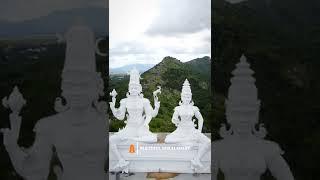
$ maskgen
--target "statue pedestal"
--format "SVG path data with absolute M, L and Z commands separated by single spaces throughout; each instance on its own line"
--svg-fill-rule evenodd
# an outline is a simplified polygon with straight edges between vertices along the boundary
M 130 162 L 129 168 L 129 172 L 163 172 L 186 173 L 195 173 L 191 168 L 191 161 L 196 154 L 197 154 L 198 148 L 197 144 L 177 144 L 155 143 L 151 144 L 131 141 L 128 141 L 118 145 L 118 149 L 124 158 Z M 211 173 L 211 150 L 205 154 L 201 160 L 204 168 L 196 173 Z M 117 171 L 113 168 L 116 164 L 118 162 L 115 155 L 109 150 L 109 171 Z M 163 136 L 164 133 L 160 133 L 160 143 L 161 141 L 161 135 Z M 210 134 L 206 134 L 206 135 L 210 137 Z

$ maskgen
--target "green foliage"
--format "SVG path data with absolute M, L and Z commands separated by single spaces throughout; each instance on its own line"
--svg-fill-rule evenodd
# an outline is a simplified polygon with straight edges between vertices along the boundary
M 213 119 L 210 117 L 212 109 L 211 101 L 212 97 L 210 93 L 209 85 L 210 81 L 210 59 L 207 57 L 195 59 L 187 63 L 183 63 L 172 57 L 165 57 L 162 62 L 161 62 L 151 69 L 142 74 L 142 78 L 141 83 L 143 87 L 143 91 L 144 97 L 148 98 L 153 106 L 153 97 L 152 92 L 156 90 L 159 85 L 162 87 L 162 92 L 159 96 L 159 100 L 161 104 L 158 115 L 150 121 L 150 128 L 152 132 L 173 132 L 176 128 L 175 126 L 171 121 L 172 116 L 174 109 L 178 104 L 180 100 L 180 92 L 184 81 L 186 78 L 190 81 L 194 101 L 196 106 L 198 106 L 205 120 L 203 130 L 206 132 L 211 132 L 210 125 Z M 128 83 L 128 76 L 119 75 L 111 77 L 109 90 L 116 89 L 119 94 L 118 99 L 124 98 L 127 91 Z M 111 123 L 111 130 L 122 128 L 125 124 Z M 115 121 L 110 111 L 110 117 Z M 200 70 L 204 67 L 203 71 Z

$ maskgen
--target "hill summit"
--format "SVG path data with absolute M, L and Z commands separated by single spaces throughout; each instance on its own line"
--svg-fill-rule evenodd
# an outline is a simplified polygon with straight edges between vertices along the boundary
M 186 78 L 192 83 L 197 84 L 205 84 L 208 86 L 203 89 L 207 89 L 209 85 L 211 68 L 211 62 L 210 57 L 207 56 L 200 58 L 195 59 L 184 63 L 173 57 L 165 56 L 162 61 L 149 70 L 142 74 L 143 80 L 142 82 L 144 87 L 149 88 L 156 88 L 158 85 L 166 87 L 177 90 L 181 90 L 179 84 L 183 85 L 182 84 Z
M 152 93 L 156 90 L 158 85 L 162 87 L 162 92 L 159 96 L 159 98 L 161 105 L 158 116 L 151 121 L 150 126 L 151 131 L 156 132 L 172 132 L 176 127 L 171 121 L 174 107 L 178 106 L 182 85 L 185 79 L 188 79 L 191 85 L 191 89 L 193 94 L 193 100 L 196 106 L 198 106 L 205 120 L 203 131 L 209 132 L 209 125 L 210 121 L 209 116 L 211 109 L 210 79 L 211 65 L 211 61 L 209 57 L 198 58 L 184 63 L 173 57 L 165 56 L 162 61 L 141 75 L 142 79 L 141 81 L 144 96 L 150 100 L 153 106 L 153 97 Z M 119 81 L 120 80 L 114 82 L 111 80 L 109 90 L 116 89 L 119 94 L 119 99 L 124 98 L 127 91 L 129 78 L 127 75 L 126 77 Z M 117 130 L 125 125 L 117 121 L 112 121 L 111 126 L 111 130 Z

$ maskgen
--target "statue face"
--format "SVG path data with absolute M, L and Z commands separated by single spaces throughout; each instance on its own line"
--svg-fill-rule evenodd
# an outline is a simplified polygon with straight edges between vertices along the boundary
M 141 85 L 139 84 L 129 84 L 129 91 L 130 95 L 139 95 L 141 93 L 142 89 Z
M 181 101 L 186 104 L 190 103 L 192 99 L 192 95 L 190 94 L 181 94 Z
M 86 108 L 92 105 L 92 102 L 96 99 L 97 95 L 97 89 L 93 83 L 63 83 L 62 86 L 62 91 L 63 89 L 62 95 L 66 100 L 70 108 L 77 109 Z
M 257 122 L 258 118 L 257 117 L 257 112 L 259 111 L 253 110 L 245 110 L 247 111 L 241 110 L 233 110 L 227 109 L 227 114 L 226 112 L 227 120 L 231 125 L 233 130 L 239 133 L 251 133 L 252 129 Z

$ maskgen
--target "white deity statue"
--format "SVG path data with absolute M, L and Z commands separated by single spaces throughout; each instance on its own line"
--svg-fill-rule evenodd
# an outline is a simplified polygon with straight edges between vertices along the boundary
M 35 126 L 34 130 L 36 134 L 34 143 L 31 147 L 25 150 L 17 144 L 20 129 L 21 119 L 19 115 L 21 109 L 26 103 L 17 87 L 9 97 L 3 99 L 3 104 L 13 112 L 10 115 L 11 129 L 2 130 L 4 135 L 4 144 L 8 152 L 14 168 L 19 175 L 28 180 L 42 180 L 47 179 L 50 169 L 50 163 L 54 148 L 62 167 L 54 167 L 54 171 L 58 174 L 60 180 L 72 180 L 70 179 L 85 180 L 91 179 L 98 180 L 106 180 L 105 167 L 107 144 L 106 110 L 107 106 L 106 102 L 98 102 L 99 97 L 103 95 L 103 81 L 99 73 L 96 72 L 95 45 L 95 39 L 94 34 L 91 29 L 82 23 L 78 22 L 71 27 L 65 35 L 66 43 L 66 57 L 64 67 L 62 74 L 62 96 L 65 100 L 57 97 L 55 109 L 59 113 L 39 120 Z
M 142 91 L 142 87 L 140 83 L 140 75 L 137 69 L 133 69 L 130 73 L 130 77 L 129 86 L 128 90 L 127 97 L 121 100 L 119 108 L 115 108 L 116 98 L 117 93 L 114 89 L 110 94 L 112 97 L 112 102 L 110 102 L 110 108 L 114 116 L 119 120 L 124 120 L 126 115 L 125 127 L 114 134 L 109 138 L 110 150 L 117 156 L 118 162 L 114 168 L 123 171 L 128 172 L 129 161 L 125 160 L 118 150 L 117 145 L 121 143 L 130 140 L 147 143 L 153 143 L 157 142 L 157 135 L 149 131 L 149 124 L 152 118 L 156 116 L 158 112 L 160 105 L 157 95 L 160 91 L 161 87 L 153 93 L 154 97 L 154 104 L 155 108 L 153 109 L 151 105 L 149 100 L 143 97 Z
M 282 156 L 283 152 L 277 143 L 263 139 L 265 138 L 267 132 L 263 125 L 258 122 L 259 116 L 260 102 L 255 84 L 255 79 L 251 76 L 254 72 L 250 69 L 250 65 L 246 62 L 246 57 L 243 55 L 232 74 L 235 76 L 231 79 L 231 85 L 228 94 L 228 98 L 225 103 L 226 107 L 226 117 L 227 121 L 230 125 L 230 129 L 228 131 L 225 124 L 220 128 L 220 135 L 224 138 L 221 140 L 213 142 L 212 148 L 213 162 L 213 176 L 215 180 L 219 169 L 223 173 L 226 180 L 259 180 L 262 174 L 268 169 L 275 178 L 279 180 L 292 180 L 294 179 L 289 167 Z M 259 130 L 256 129 L 255 125 L 259 125 Z
M 174 112 L 172 119 L 172 122 L 176 125 L 177 129 L 173 132 L 171 134 L 167 135 L 165 139 L 165 143 L 170 143 L 168 144 L 177 143 L 184 143 L 189 144 L 198 145 L 198 150 L 197 154 L 191 161 L 191 168 L 196 171 L 204 167 L 201 162 L 201 159 L 206 152 L 210 150 L 211 140 L 202 133 L 203 123 L 203 118 L 200 112 L 198 107 L 194 106 L 192 99 L 192 94 L 191 90 L 190 85 L 187 79 L 186 79 L 183 85 L 181 95 L 181 101 L 179 102 L 179 106 L 175 107 Z M 198 120 L 198 127 L 196 130 L 195 126 L 196 126 L 193 119 L 194 115 Z

